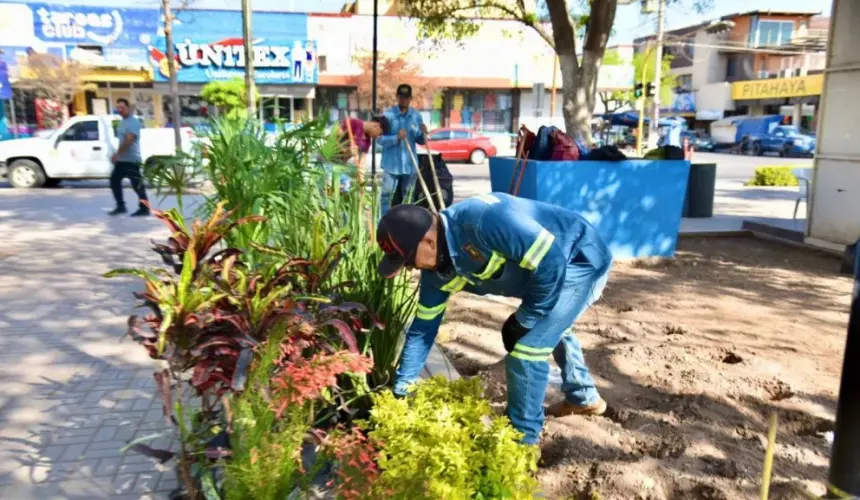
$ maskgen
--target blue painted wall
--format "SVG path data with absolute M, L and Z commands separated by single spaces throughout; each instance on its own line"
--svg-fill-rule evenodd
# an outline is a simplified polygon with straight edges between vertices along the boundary
M 518 195 L 522 197 L 546 202 L 561 206 L 581 214 L 593 224 L 609 246 L 615 258 L 624 258 L 658 256 L 669 257 L 675 254 L 690 166 L 689 161 L 641 160 L 629 160 L 620 162 L 546 162 L 528 161 Z M 508 192 L 514 169 L 514 158 L 490 158 L 491 185 L 493 191 Z

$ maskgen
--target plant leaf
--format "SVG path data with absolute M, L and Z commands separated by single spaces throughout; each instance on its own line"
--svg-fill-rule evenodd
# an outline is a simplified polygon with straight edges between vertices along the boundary
M 211 472 L 205 471 L 201 479 L 202 490 L 205 500 L 221 500 L 221 498 L 217 491 Z
M 359 352 L 358 348 L 357 341 L 352 330 L 347 323 L 339 319 L 331 319 L 322 324 L 325 326 L 330 326 L 334 327 L 347 346 L 350 352 L 357 353 Z

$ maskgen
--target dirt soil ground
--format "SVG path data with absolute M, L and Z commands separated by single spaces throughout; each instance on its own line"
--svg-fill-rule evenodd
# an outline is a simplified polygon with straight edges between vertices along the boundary
M 771 499 L 804 498 L 803 490 L 822 495 L 827 468 L 852 285 L 851 278 L 838 275 L 839 259 L 804 249 L 752 238 L 682 239 L 675 259 L 616 262 L 602 300 L 582 318 L 575 329 L 584 347 L 586 359 L 609 409 L 603 417 L 548 418 L 542 443 L 542 461 L 539 476 L 547 498 L 580 499 L 728 500 L 758 498 L 769 416 L 777 411 L 779 422 Z M 517 304 L 509 299 L 460 294 L 452 298 L 439 338 L 449 358 L 463 376 L 481 376 L 498 411 L 504 410 L 505 392 L 501 325 Z M 561 398 L 559 391 L 550 389 L 548 403 Z

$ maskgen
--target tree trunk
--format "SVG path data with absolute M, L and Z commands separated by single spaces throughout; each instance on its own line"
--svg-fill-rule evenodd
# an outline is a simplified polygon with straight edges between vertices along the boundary
M 576 27 L 570 15 L 567 0 L 546 0 L 552 24 L 554 47 L 559 59 L 562 77 L 563 112 L 566 131 L 571 137 L 580 137 L 591 144 L 592 138 L 590 120 L 595 104 L 599 71 L 614 20 L 617 7 L 617 0 L 592 0 L 587 24 L 581 62 L 577 59 L 576 42 Z
M 164 24 L 165 41 L 167 46 L 166 50 L 169 73 L 169 84 L 171 100 L 171 112 L 174 130 L 175 150 L 178 155 L 182 150 L 182 142 L 180 130 L 181 126 L 181 114 L 176 67 L 175 49 L 173 41 L 172 27 L 173 19 L 171 12 L 170 0 L 163 0 Z

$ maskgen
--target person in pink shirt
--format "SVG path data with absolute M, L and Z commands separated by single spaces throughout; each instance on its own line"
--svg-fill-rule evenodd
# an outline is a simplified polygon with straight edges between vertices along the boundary
M 363 157 L 370 149 L 372 141 L 384 133 L 386 129 L 390 127 L 387 118 L 383 116 L 375 116 L 370 121 L 365 121 L 355 118 L 348 118 L 340 123 L 340 129 L 344 146 L 343 158 L 345 162 L 353 159 L 356 166 L 361 166 Z M 361 181 L 361 168 L 359 168 L 358 177 L 360 183 Z

